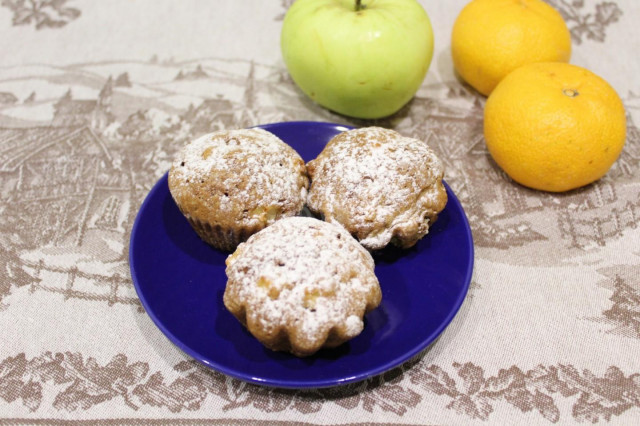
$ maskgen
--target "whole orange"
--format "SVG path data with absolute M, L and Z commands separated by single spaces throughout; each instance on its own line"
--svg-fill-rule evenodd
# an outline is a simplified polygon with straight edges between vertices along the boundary
M 552 7 L 541 0 L 473 0 L 465 6 L 456 19 L 452 32 L 452 53 L 454 66 L 460 77 L 482 94 L 488 95 L 502 78 L 518 67 L 532 62 L 568 62 L 571 55 L 571 40 L 570 33 L 561 15 Z
M 535 63 L 518 68 L 502 80 L 488 98 L 484 109 L 484 134 L 489 152 L 499 166 L 516 182 L 535 189 L 555 192 L 566 191 L 586 185 L 597 180 L 605 174 L 620 155 L 626 139 L 626 120 L 625 111 L 621 100 L 613 88 L 604 80 L 590 71 L 580 67 L 564 63 Z

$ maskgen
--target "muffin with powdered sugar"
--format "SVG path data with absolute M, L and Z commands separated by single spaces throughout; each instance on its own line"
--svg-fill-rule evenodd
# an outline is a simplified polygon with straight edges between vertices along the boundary
M 226 251 L 233 251 L 239 243 L 246 240 L 249 236 L 282 218 L 298 214 L 303 209 L 307 193 L 308 179 L 304 162 L 295 150 L 271 133 L 261 129 L 220 130 L 203 136 L 187 144 L 175 157 L 168 178 L 170 192 L 177 205 L 197 233 L 204 241 L 217 248 Z
M 228 279 L 223 297 L 224 305 L 259 341 L 272 350 L 290 352 L 298 356 L 308 356 L 323 348 L 335 347 L 360 334 L 364 326 L 363 315 L 378 306 L 381 301 L 381 293 L 378 281 L 374 273 L 374 262 L 369 252 L 341 227 L 308 217 L 293 217 L 283 219 L 255 234 L 239 246 L 235 252 L 227 258 L 226 272 Z
M 440 161 L 426 143 L 417 139 L 406 137 L 395 131 L 377 127 L 367 127 L 343 132 L 331 139 L 318 157 L 306 164 L 311 181 L 307 202 L 309 209 L 329 222 L 340 224 L 367 248 L 372 250 L 381 249 L 390 243 L 403 248 L 411 247 L 426 234 L 447 203 L 447 194 L 442 182 L 444 170 Z

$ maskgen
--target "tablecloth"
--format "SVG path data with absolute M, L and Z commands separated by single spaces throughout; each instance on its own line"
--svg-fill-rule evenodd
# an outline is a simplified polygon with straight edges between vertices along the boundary
M 435 53 L 428 75 L 414 99 L 393 117 L 376 121 L 352 120 L 315 105 L 293 84 L 280 55 L 279 37 L 283 16 L 292 1 L 46 0 L 1 0 L 0 5 L 0 409 L 0 424 L 306 424 L 459 424 L 640 423 L 640 171 L 640 60 L 640 5 L 634 0 L 547 0 L 564 16 L 573 37 L 572 63 L 590 69 L 610 83 L 622 98 L 627 112 L 627 141 L 621 156 L 604 178 L 587 187 L 561 194 L 534 191 L 515 184 L 491 161 L 482 135 L 484 97 L 460 81 L 454 73 L 450 51 L 450 28 L 466 1 L 421 0 L 434 25 Z M 445 179 L 461 201 L 470 222 L 475 246 L 475 263 L 470 289 L 460 311 L 438 340 L 411 361 L 366 381 L 329 389 L 287 390 L 251 385 L 202 366 L 181 352 L 157 328 L 142 307 L 131 280 L 128 259 L 129 239 L 138 208 L 155 182 L 169 169 L 172 156 L 186 141 L 211 130 L 297 120 L 325 121 L 359 126 L 381 125 L 428 142 L 446 165 Z

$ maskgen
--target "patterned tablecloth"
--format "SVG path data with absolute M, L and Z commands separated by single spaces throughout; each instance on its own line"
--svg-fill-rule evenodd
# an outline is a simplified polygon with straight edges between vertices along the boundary
M 395 116 L 377 123 L 429 142 L 446 164 L 446 179 L 462 203 L 470 221 L 475 243 L 475 265 L 470 290 L 457 316 L 440 338 L 416 359 L 379 377 L 344 387 L 305 391 L 272 389 L 250 385 L 201 366 L 172 345 L 143 310 L 131 281 L 128 260 L 129 237 L 136 212 L 153 184 L 168 170 L 173 154 L 187 140 L 208 131 L 282 121 L 309 120 L 364 125 L 373 123 L 349 120 L 313 104 L 293 85 L 280 56 L 279 37 L 283 16 L 292 1 L 46 0 L 0 0 L 0 337 L 0 424 L 83 422 L 154 424 L 247 423 L 260 419 L 262 424 L 455 424 L 640 423 L 640 142 L 640 27 L 640 4 L 634 0 L 547 0 L 562 13 L 572 33 L 574 51 L 571 62 L 588 68 L 608 80 L 624 100 L 628 121 L 627 143 L 621 156 L 604 179 L 586 188 L 559 195 L 532 191 L 512 183 L 489 158 L 482 135 L 484 98 L 457 80 L 453 73 L 449 39 L 453 21 L 466 1 L 422 0 L 435 26 L 436 50 L 427 78 L 413 101 Z

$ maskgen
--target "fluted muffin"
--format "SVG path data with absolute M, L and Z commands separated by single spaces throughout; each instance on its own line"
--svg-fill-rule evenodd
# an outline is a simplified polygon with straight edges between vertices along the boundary
M 335 347 L 358 335 L 363 329 L 363 315 L 380 304 L 381 293 L 378 281 L 374 273 L 374 262 L 369 252 L 341 227 L 308 217 L 292 217 L 283 219 L 252 236 L 227 258 L 226 272 L 228 279 L 223 298 L 226 307 L 264 346 L 277 351 L 288 351 L 298 356 L 308 356 L 323 348 Z
M 304 162 L 295 150 L 271 133 L 261 129 L 240 129 L 219 131 L 205 135 L 186 145 L 176 156 L 169 173 L 169 186 L 170 192 L 178 207 L 201 238 L 216 248 L 226 251 L 233 251 L 239 243 L 246 240 L 249 236 L 282 218 L 298 214 L 304 206 L 308 185 L 308 178 Z
M 442 182 L 444 170 L 440 161 L 426 143 L 417 139 L 406 137 L 395 131 L 376 127 L 367 127 L 343 132 L 331 139 L 319 156 L 306 165 L 311 181 L 307 202 L 309 209 L 329 222 L 338 223 L 359 240 L 362 245 L 372 250 L 381 249 L 390 243 L 403 248 L 411 247 L 426 234 L 447 203 L 447 194 Z

